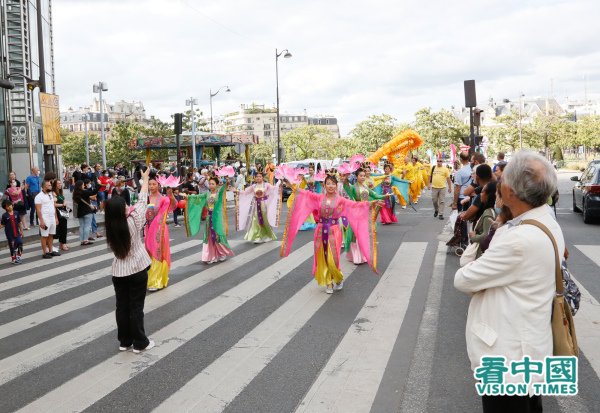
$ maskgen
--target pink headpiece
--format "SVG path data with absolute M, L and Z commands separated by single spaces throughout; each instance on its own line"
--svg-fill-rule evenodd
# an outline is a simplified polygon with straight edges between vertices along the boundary
M 166 187 L 175 188 L 179 187 L 180 183 L 181 183 L 178 177 L 171 175 L 170 177 L 166 178 L 163 176 L 158 177 L 156 180 L 160 185 L 162 187 Z
M 219 169 L 215 172 L 215 175 L 222 177 L 232 177 L 235 175 L 235 171 L 233 167 L 228 165 L 229 166 L 224 166 Z

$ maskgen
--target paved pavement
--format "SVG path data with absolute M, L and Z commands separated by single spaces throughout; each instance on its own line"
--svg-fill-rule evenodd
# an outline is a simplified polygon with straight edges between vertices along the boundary
M 112 257 L 104 241 L 87 248 L 74 244 L 70 252 L 50 261 L 37 259 L 36 244 L 26 247 L 25 263 L 19 267 L 9 265 L 7 250 L 0 251 L 0 411 L 51 411 L 278 412 L 472 412 L 481 410 L 465 348 L 464 330 L 469 297 L 453 289 L 453 278 L 459 259 L 435 239 L 444 223 L 434 218 L 426 194 L 415 211 L 398 210 L 399 225 L 378 227 L 379 275 L 374 275 L 367 267 L 342 264 L 346 280 L 344 290 L 328 296 L 312 281 L 312 233 L 300 233 L 289 258 L 279 258 L 279 242 L 257 245 L 244 242 L 242 233 L 232 233 L 230 238 L 236 257 L 211 267 L 200 262 L 200 239 L 187 239 L 182 228 L 170 227 L 173 260 L 169 288 L 147 295 L 145 311 L 146 331 L 158 346 L 144 354 L 118 353 L 114 317 L 114 298 L 109 268 Z M 581 288 L 583 297 L 580 311 L 575 318 L 581 347 L 579 395 L 572 398 L 544 398 L 545 412 L 600 412 L 600 340 L 599 225 L 584 225 L 580 216 L 570 211 L 568 174 L 561 174 L 561 201 L 557 211 L 571 252 L 570 267 Z

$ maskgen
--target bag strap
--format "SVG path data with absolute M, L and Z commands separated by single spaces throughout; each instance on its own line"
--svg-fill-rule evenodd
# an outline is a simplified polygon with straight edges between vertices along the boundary
M 523 220 L 520 225 L 526 224 L 535 226 L 542 230 L 551 240 L 554 248 L 555 254 L 555 271 L 556 293 L 558 295 L 562 295 L 564 292 L 564 285 L 562 279 L 562 272 L 559 255 L 558 248 L 556 241 L 554 237 L 548 228 L 543 224 L 536 220 Z
M 433 165 L 432 170 L 431 168 L 430 179 L 430 184 L 432 183 L 433 173 L 435 171 L 436 165 Z

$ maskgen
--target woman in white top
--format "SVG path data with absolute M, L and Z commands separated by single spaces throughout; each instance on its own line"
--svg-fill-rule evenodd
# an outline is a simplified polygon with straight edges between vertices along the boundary
M 113 275 L 112 279 L 116 296 L 116 315 L 119 346 L 119 351 L 126 351 L 132 347 L 134 354 L 150 349 L 155 345 L 154 341 L 148 339 L 145 333 L 143 320 L 144 316 L 143 312 L 148 278 L 148 270 L 151 260 L 146 250 L 142 236 L 142 230 L 146 221 L 146 214 L 148 195 L 148 183 L 150 170 L 148 167 L 142 174 L 143 183 L 137 203 L 128 211 L 124 197 L 113 197 L 106 203 L 105 210 L 106 217 L 105 221 L 107 241 L 108 245 L 115 255 L 112 266 Z

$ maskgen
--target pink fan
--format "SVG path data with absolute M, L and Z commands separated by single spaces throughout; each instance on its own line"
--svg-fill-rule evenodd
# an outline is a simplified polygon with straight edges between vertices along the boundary
M 360 164 L 365 161 L 365 156 L 361 154 L 356 154 L 351 157 L 349 162 L 352 165 L 356 163 Z
M 325 180 L 326 176 L 326 175 L 325 171 L 322 170 L 316 173 L 315 173 L 313 177 L 315 181 L 322 182 Z
M 235 171 L 233 167 L 228 165 L 222 167 L 215 172 L 215 175 L 222 177 L 232 177 L 235 175 Z
M 171 177 L 166 178 L 163 176 L 161 176 L 156 179 L 158 183 L 159 183 L 161 187 L 166 187 L 175 188 L 179 187 L 180 183 L 180 182 L 179 178 L 173 175 L 169 176 Z
M 299 170 L 292 167 L 288 165 L 282 164 L 277 167 L 276 172 L 276 177 L 279 179 L 284 179 L 291 183 L 296 184 L 299 182 L 298 175 L 300 173 Z
M 345 163 L 340 165 L 339 165 L 337 169 L 340 174 L 349 174 L 353 173 L 353 171 L 351 165 L 347 163 Z

